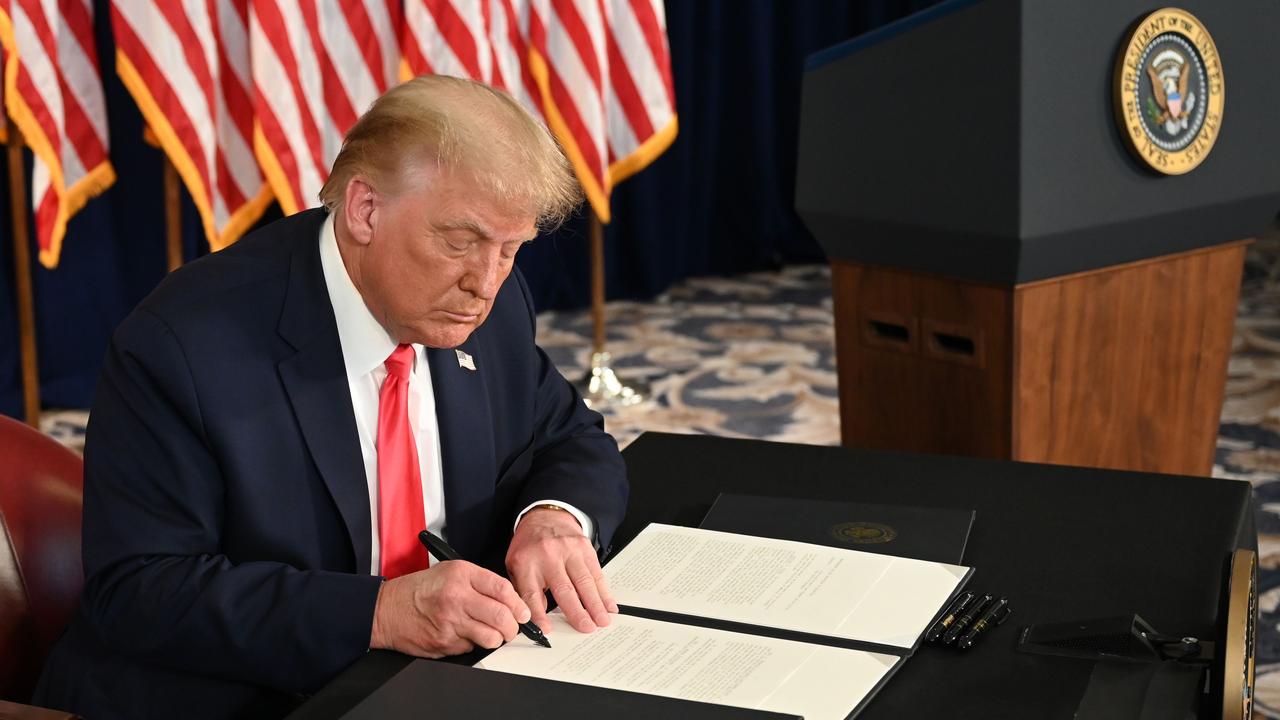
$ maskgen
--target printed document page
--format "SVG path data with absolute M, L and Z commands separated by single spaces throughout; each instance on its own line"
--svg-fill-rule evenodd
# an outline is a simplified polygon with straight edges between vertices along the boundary
M 911 648 L 966 576 L 965 567 L 795 542 L 652 523 L 603 568 L 615 601 L 623 605 L 907 648 Z
M 894 656 L 749 635 L 622 615 L 613 615 L 611 624 L 590 634 L 579 634 L 557 611 L 548 615 L 554 629 L 548 636 L 553 648 L 542 648 L 521 635 L 476 664 L 478 668 L 582 684 L 746 708 L 801 715 L 808 720 L 843 720 L 877 685 L 898 659 Z

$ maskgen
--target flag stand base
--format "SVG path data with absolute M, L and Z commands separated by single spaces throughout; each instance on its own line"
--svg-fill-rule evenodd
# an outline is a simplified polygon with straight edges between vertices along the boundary
M 632 406 L 643 402 L 649 395 L 649 389 L 642 384 L 636 383 L 630 386 L 623 383 L 611 367 L 612 357 L 609 352 L 597 352 L 592 355 L 591 367 L 583 378 L 575 384 L 588 407 L 598 410 Z

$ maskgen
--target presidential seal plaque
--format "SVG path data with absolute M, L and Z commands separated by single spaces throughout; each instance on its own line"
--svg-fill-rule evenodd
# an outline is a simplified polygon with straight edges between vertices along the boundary
M 876 544 L 890 542 L 897 536 L 897 531 L 890 526 L 878 523 L 858 521 L 860 522 L 844 522 L 836 525 L 829 529 L 833 537 L 843 542 L 855 544 Z
M 1198 166 L 1212 149 L 1221 128 L 1224 103 L 1224 80 L 1221 62 L 1213 39 L 1197 18 L 1182 9 L 1166 8 L 1151 13 L 1138 22 L 1122 47 L 1116 68 L 1115 107 L 1122 137 L 1136 157 L 1157 172 L 1170 175 L 1184 174 Z

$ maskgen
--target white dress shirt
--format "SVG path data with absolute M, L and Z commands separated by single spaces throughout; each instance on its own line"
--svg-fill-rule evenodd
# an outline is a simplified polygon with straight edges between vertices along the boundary
M 320 234 L 320 257 L 325 282 L 334 313 L 348 380 L 367 482 L 372 533 L 370 573 L 380 574 L 380 545 L 378 527 L 377 428 L 380 387 L 387 374 L 384 363 L 398 345 L 368 309 L 346 270 L 336 240 L 333 215 L 328 215 Z M 431 374 L 424 346 L 414 343 L 414 360 L 409 382 L 408 414 L 419 460 L 426 529 L 442 537 L 447 537 L 440 439 Z M 532 503 L 517 516 L 517 520 L 537 504 L 552 503 L 564 508 L 578 520 L 586 537 L 593 537 L 591 520 L 584 513 L 562 501 L 547 499 Z

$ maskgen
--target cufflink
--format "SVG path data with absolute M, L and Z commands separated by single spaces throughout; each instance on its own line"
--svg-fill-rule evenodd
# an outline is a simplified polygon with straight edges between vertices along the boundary
M 539 509 L 547 509 L 562 512 L 570 515 L 581 528 L 582 523 L 576 514 L 564 507 L 553 503 L 539 503 L 529 508 L 529 512 Z M 597 546 L 593 539 L 593 547 Z

